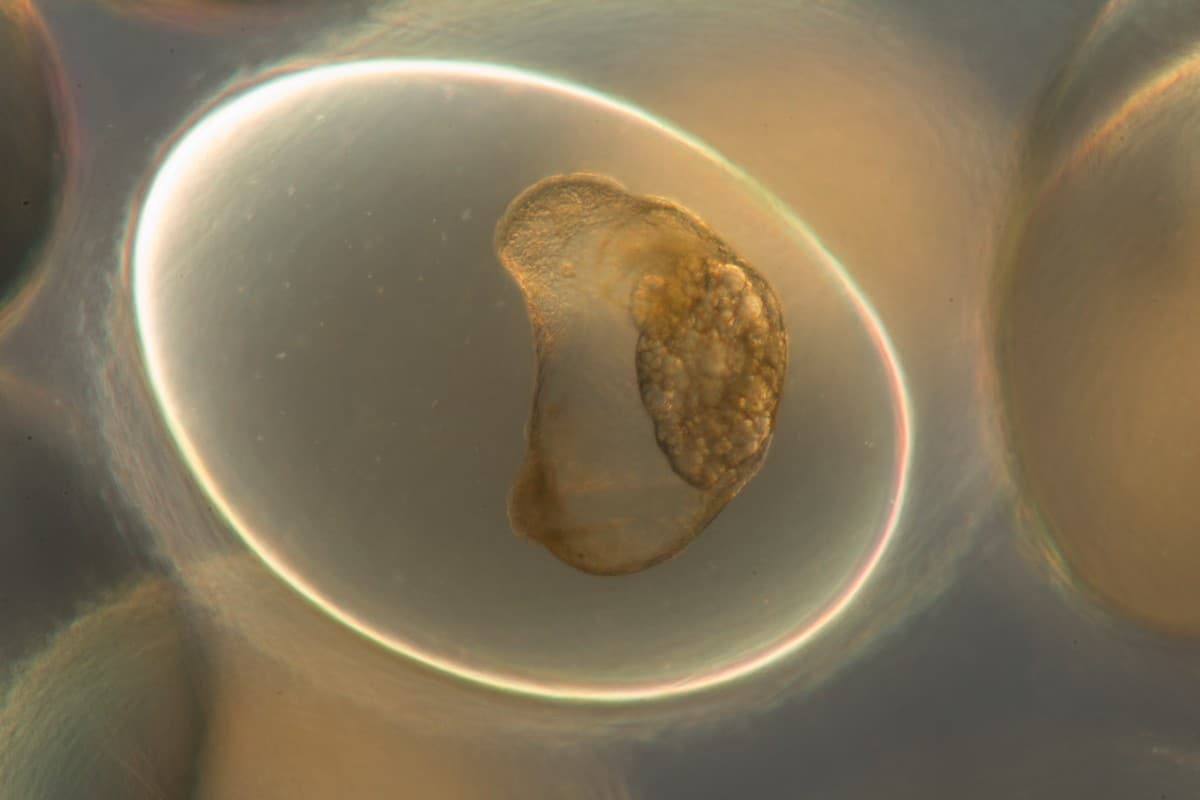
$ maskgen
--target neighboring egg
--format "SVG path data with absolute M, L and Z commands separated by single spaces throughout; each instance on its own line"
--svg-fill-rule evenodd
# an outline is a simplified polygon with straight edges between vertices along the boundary
M 0 170 L 0 301 L 7 304 L 28 285 L 63 203 L 63 188 L 66 176 L 68 132 L 61 116 L 60 78 L 54 49 L 35 10 L 27 4 L 0 2 L 0 162 L 4 163 Z

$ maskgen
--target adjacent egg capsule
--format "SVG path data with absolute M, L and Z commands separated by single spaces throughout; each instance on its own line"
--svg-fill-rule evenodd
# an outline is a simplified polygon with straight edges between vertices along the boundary
M 550 176 L 527 189 L 512 202 L 495 229 L 495 253 L 522 290 L 532 331 L 536 363 L 535 385 L 524 458 L 509 498 L 509 520 L 516 534 L 541 543 L 562 561 L 588 573 L 613 575 L 637 572 L 678 554 L 736 495 L 762 465 L 770 443 L 784 380 L 788 344 L 779 303 L 770 285 L 696 216 L 673 201 L 633 195 L 609 178 L 585 174 Z

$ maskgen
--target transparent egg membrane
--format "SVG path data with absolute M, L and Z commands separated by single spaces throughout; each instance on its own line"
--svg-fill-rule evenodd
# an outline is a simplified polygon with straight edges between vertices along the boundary
M 909 418 L 900 369 L 874 315 L 836 262 L 791 213 L 737 169 L 678 130 L 610 98 L 525 72 L 453 62 L 375 61 L 322 67 L 270 79 L 216 104 L 168 150 L 148 190 L 134 233 L 131 263 L 137 323 L 151 384 L 186 463 L 229 524 L 284 580 L 336 618 L 394 650 L 455 675 L 513 691 L 578 698 L 643 698 L 714 685 L 792 654 L 848 605 L 880 559 L 901 515 L 909 450 Z M 661 198 L 694 214 L 771 289 L 787 333 L 786 369 L 761 467 L 747 473 L 685 549 L 635 575 L 590 575 L 513 533 L 508 502 L 536 428 L 535 379 L 546 364 L 537 310 L 494 252 L 495 226 L 522 191 L 547 177 L 578 173 L 604 177 L 632 197 Z M 634 296 L 618 292 L 610 306 L 555 302 L 545 308 L 570 317 L 580 349 L 558 374 L 557 398 L 580 412 L 558 426 L 552 458 L 559 469 L 578 469 L 585 441 L 604 453 L 603 492 L 587 499 L 589 512 L 621 523 L 651 474 L 681 476 L 655 427 L 639 369 Z M 566 276 L 599 282 L 617 263 L 583 240 Z M 622 315 L 622 326 L 579 325 L 580 315 Z

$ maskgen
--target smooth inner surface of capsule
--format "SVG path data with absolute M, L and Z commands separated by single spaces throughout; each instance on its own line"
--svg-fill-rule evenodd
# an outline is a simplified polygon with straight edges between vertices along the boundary
M 498 66 L 434 61 L 370 61 L 316 68 L 268 80 L 215 105 L 165 153 L 142 205 L 131 248 L 134 302 L 148 376 L 180 455 L 229 524 L 280 577 L 332 616 L 386 646 L 440 670 L 497 688 L 546 696 L 613 701 L 661 697 L 743 677 L 796 651 L 847 607 L 878 560 L 899 515 L 908 440 L 897 367 L 868 308 L 799 221 L 744 175 L 701 144 L 635 108 L 576 86 Z M 556 265 L 559 279 L 599 294 L 570 325 L 618 335 L 574 337 L 570 344 L 586 357 L 559 361 L 565 380 L 542 384 L 567 388 L 587 421 L 597 409 L 627 409 L 631 417 L 607 428 L 564 424 L 574 447 L 609 448 L 617 473 L 693 503 L 690 520 L 712 514 L 712 497 L 741 491 L 679 557 L 619 580 L 589 575 L 512 536 L 506 505 L 525 458 L 536 324 L 553 324 L 561 306 L 549 301 L 531 325 L 523 292 L 496 260 L 493 232 L 516 196 L 548 175 L 607 175 L 627 198 L 666 197 L 688 212 L 666 211 L 664 238 L 637 235 L 638 220 L 611 244 L 657 243 L 632 263 L 661 262 L 660 272 L 608 282 L 578 255 Z M 736 451 L 697 459 L 671 433 L 681 420 L 658 399 L 671 390 L 666 352 L 683 346 L 667 279 L 726 285 L 730 302 L 710 311 L 743 315 L 745 333 L 765 321 L 764 349 L 697 340 L 727 360 L 728 375 L 766 375 L 762 386 L 700 374 L 698 358 L 678 372 L 717 388 L 735 384 L 750 409 L 775 407 L 773 428 L 757 410 Z M 704 246 L 670 227 L 694 218 L 721 235 Z M 716 448 L 739 419 L 733 412 L 704 419 Z M 719 392 L 673 407 L 690 416 L 727 396 Z M 705 255 L 699 262 L 664 258 L 673 249 Z M 784 329 L 793 347 L 784 362 L 778 337 Z
M 593 574 L 623 574 L 639 571 L 679 553 L 740 490 L 764 461 L 779 402 L 786 365 L 787 342 L 778 301 L 769 285 L 693 214 L 670 201 L 632 196 L 615 182 L 596 175 L 551 176 L 517 197 L 496 228 L 496 252 L 525 295 L 537 354 L 535 389 L 524 460 L 509 500 L 510 520 L 516 532 L 540 542 L 566 563 Z M 595 392 L 596 383 L 613 389 Z

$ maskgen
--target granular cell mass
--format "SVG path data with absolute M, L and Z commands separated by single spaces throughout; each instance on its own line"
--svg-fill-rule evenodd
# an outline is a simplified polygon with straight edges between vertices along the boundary
M 496 254 L 523 291 L 534 338 L 536 373 L 532 412 L 527 427 L 525 457 L 509 499 L 509 518 L 516 533 L 542 543 L 564 562 L 592 574 L 634 573 L 679 553 L 747 483 L 765 460 L 779 405 L 787 358 L 787 338 L 778 301 L 768 282 L 690 211 L 668 200 L 635 196 L 610 179 L 590 174 L 552 176 L 527 189 L 511 204 L 495 230 Z

